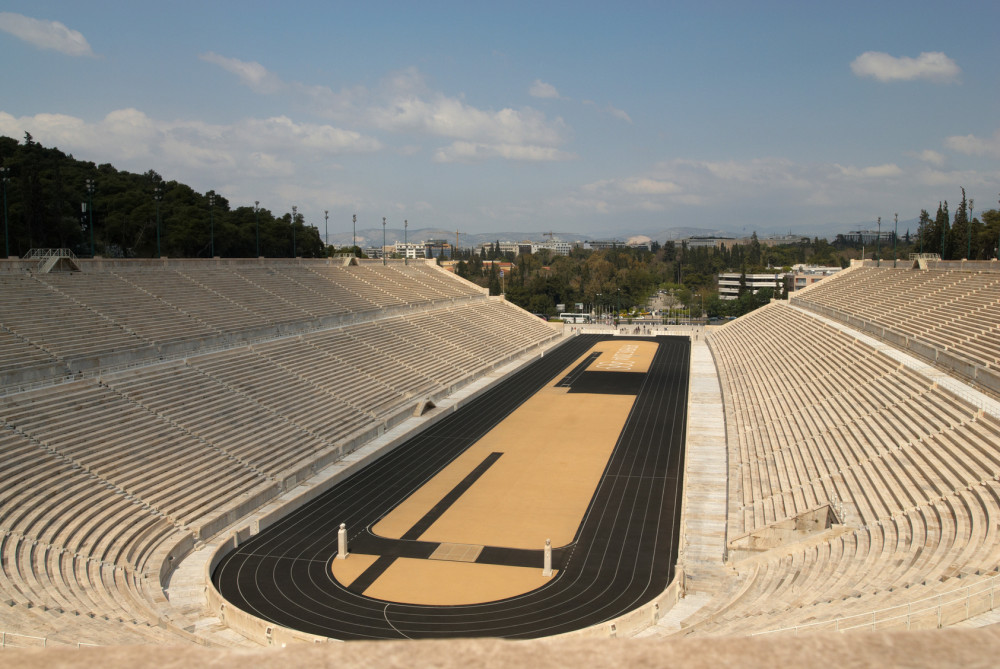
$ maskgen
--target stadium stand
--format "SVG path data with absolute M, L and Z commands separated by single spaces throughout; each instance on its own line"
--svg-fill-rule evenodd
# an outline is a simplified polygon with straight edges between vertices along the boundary
M 0 626 L 5 646 L 43 637 L 47 644 L 80 642 L 110 644 L 208 642 L 166 621 L 156 606 L 163 598 L 160 576 L 176 545 L 191 547 L 409 414 L 418 400 L 443 396 L 503 362 L 556 339 L 557 333 L 526 312 L 485 296 L 480 289 L 428 265 L 335 265 L 328 262 L 172 262 L 164 264 L 82 261 L 85 271 L 41 274 L 24 267 L 0 274 L 0 446 L 5 467 L 0 503 L 2 550 Z M 467 336 L 459 342 L 450 336 L 459 326 Z
M 929 269 L 897 269 L 865 266 L 853 268 L 834 282 L 819 282 L 806 291 L 791 298 L 791 303 L 813 310 L 877 335 L 996 393 L 1000 393 L 1000 273 L 989 263 L 979 263 L 979 269 L 938 269 L 932 261 Z M 951 263 L 936 263 L 946 267 Z
M 731 483 L 729 543 L 733 582 L 685 632 L 692 634 L 744 634 L 786 628 L 826 629 L 873 628 L 874 610 L 881 613 L 875 629 L 939 626 L 941 611 L 908 616 L 935 597 L 964 588 L 971 593 L 981 583 L 990 599 L 1000 557 L 997 529 L 1000 423 L 995 416 L 967 403 L 874 348 L 792 306 L 776 302 L 721 328 L 709 337 L 724 392 L 729 450 L 740 474 Z M 824 287 L 824 300 L 863 287 L 890 305 L 936 281 L 953 288 L 969 281 L 988 286 L 981 277 L 905 277 L 899 270 L 855 270 Z M 857 298 L 857 311 L 875 319 L 879 308 Z M 822 522 L 806 530 L 820 508 Z M 801 302 L 815 300 L 815 288 Z
M 0 269 L 0 447 L 6 467 L 0 497 L 0 628 L 5 644 L 249 644 L 212 617 L 187 626 L 165 615 L 163 577 L 187 552 L 200 550 L 225 527 L 291 489 L 316 469 L 344 458 L 426 398 L 441 397 L 504 363 L 556 340 L 556 332 L 534 317 L 426 264 L 253 261 L 81 261 L 84 272 L 42 274 L 19 267 Z M 897 269 L 860 265 L 712 331 L 706 338 L 721 386 L 729 476 L 725 551 L 710 582 L 687 584 L 689 599 L 702 587 L 699 608 L 686 612 L 673 633 L 687 636 L 729 636 L 793 630 L 912 629 L 949 625 L 993 608 L 1000 577 L 1000 414 L 993 400 L 975 403 L 870 343 L 872 336 L 990 391 L 1000 364 L 1000 274 L 989 262 L 965 266 Z M 696 533 L 700 519 L 688 517 L 684 532 Z

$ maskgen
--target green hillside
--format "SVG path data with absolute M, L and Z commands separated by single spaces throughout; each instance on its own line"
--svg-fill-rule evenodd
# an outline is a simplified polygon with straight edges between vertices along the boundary
M 159 208 L 159 255 L 174 257 L 209 257 L 213 254 L 222 257 L 257 257 L 259 223 L 259 252 L 265 257 L 290 257 L 294 254 L 305 258 L 325 255 L 318 229 L 303 224 L 302 215 L 297 215 L 293 230 L 290 212 L 277 216 L 264 207 L 255 212 L 253 205 L 231 208 L 228 199 L 214 192 L 199 193 L 184 183 L 163 180 L 153 169 L 141 175 L 119 170 L 110 165 L 77 160 L 55 148 L 44 148 L 27 133 L 22 141 L 0 136 L 0 164 L 4 169 L 10 256 L 21 256 L 32 248 L 70 248 L 80 257 L 90 257 L 92 253 L 106 257 L 157 257 L 157 204 Z M 87 179 L 93 181 L 92 210 L 88 210 Z M 93 236 L 88 226 L 93 219 Z M 162 199 L 156 202 L 157 188 Z

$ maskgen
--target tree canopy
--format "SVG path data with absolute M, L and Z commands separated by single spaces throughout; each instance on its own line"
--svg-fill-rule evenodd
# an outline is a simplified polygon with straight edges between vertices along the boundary
M 157 208 L 159 212 L 160 255 L 176 257 L 209 257 L 212 250 L 221 257 L 256 257 L 258 228 L 260 254 L 269 257 L 289 257 L 293 254 L 306 257 L 324 256 L 325 250 L 317 228 L 307 225 L 300 214 L 293 223 L 290 212 L 277 216 L 267 209 L 250 206 L 231 207 L 228 199 L 215 191 L 199 193 L 186 184 L 165 180 L 152 169 L 142 175 L 118 170 L 112 166 L 77 160 L 55 148 L 44 148 L 27 133 L 22 143 L 8 137 L 0 137 L 0 162 L 6 170 L 5 190 L 10 254 L 20 256 L 32 248 L 70 248 L 80 257 L 90 257 L 92 237 L 94 254 L 109 257 L 155 257 L 157 253 Z M 93 193 L 88 192 L 88 179 L 93 183 Z

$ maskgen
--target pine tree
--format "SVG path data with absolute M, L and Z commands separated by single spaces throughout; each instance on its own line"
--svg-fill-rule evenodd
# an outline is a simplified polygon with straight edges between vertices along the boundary
M 919 253 L 929 252 L 931 247 L 932 227 L 932 223 L 927 209 L 922 209 L 919 217 L 917 235 L 919 242 Z
M 959 205 L 947 236 L 947 247 L 950 259 L 958 259 L 966 257 L 968 253 L 968 247 L 967 236 L 969 232 L 967 211 L 968 211 L 965 189 L 962 188 L 962 198 Z
M 948 203 L 945 201 L 939 204 L 934 224 L 934 240 L 936 248 L 936 252 L 940 253 L 943 260 L 949 257 L 947 245 L 947 241 L 949 229 L 949 224 Z M 934 249 L 929 252 L 935 252 Z

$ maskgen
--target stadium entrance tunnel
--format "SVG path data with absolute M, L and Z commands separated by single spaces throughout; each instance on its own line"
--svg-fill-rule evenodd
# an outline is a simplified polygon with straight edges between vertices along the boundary
M 678 552 L 690 350 L 687 337 L 630 338 L 584 335 L 572 338 L 479 396 L 224 555 L 213 570 L 212 583 L 227 603 L 267 623 L 314 635 L 345 640 L 468 637 L 534 638 L 573 631 L 615 619 L 661 595 L 671 581 Z

